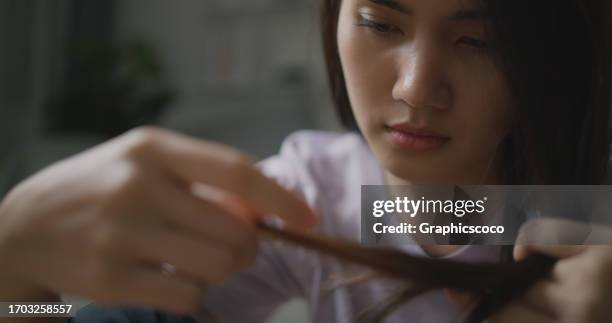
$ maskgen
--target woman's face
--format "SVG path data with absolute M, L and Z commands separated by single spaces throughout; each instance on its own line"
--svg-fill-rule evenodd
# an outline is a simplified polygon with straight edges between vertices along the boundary
M 500 143 L 508 133 L 511 105 L 506 83 L 499 73 L 487 48 L 483 22 L 474 3 L 460 0 L 343 0 L 338 25 L 338 46 L 351 105 L 359 126 L 372 150 L 392 177 L 414 182 L 472 184 L 497 182 L 499 178 Z

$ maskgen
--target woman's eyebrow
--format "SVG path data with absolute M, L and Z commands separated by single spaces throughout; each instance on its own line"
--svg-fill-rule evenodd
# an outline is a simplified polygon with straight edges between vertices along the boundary
M 394 0 L 368 0 L 371 2 L 375 4 L 387 7 L 393 10 L 398 11 L 405 14 L 409 14 L 413 13 L 407 8 L 406 8 L 396 1 Z
M 465 9 L 459 11 L 452 15 L 451 19 L 453 20 L 464 21 L 478 21 L 483 20 L 483 14 L 481 10 L 479 9 Z
M 463 21 L 479 21 L 483 19 L 483 15 L 480 9 L 466 9 L 460 10 L 450 16 L 450 20 Z M 368 1 L 377 5 L 383 6 L 402 13 L 405 14 L 411 14 L 413 13 L 411 9 L 404 6 L 395 0 L 368 0 Z

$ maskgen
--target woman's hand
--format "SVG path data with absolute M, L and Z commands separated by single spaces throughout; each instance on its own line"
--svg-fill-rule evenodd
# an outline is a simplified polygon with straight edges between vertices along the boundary
M 551 322 L 574 323 L 599 323 L 612 322 L 612 246 L 565 246 L 539 245 L 537 246 L 516 246 L 514 251 L 515 259 L 521 260 L 533 253 L 546 254 L 560 259 L 553 269 L 550 277 L 546 280 L 538 283 L 527 291 L 524 296 L 501 310 L 490 318 L 491 323 L 519 322 L 524 323 L 547 323 Z
M 558 245 L 568 238 L 574 240 L 578 237 L 581 242 L 607 244 L 612 236 L 612 229 L 602 226 L 588 225 L 563 220 L 543 219 L 529 222 L 521 228 L 514 251 L 515 260 L 519 261 L 534 253 L 545 254 L 559 259 L 548 278 L 531 287 L 523 296 L 502 308 L 488 319 L 487 323 L 601 323 L 612 322 L 612 246 L 604 245 Z M 448 291 L 449 298 L 458 303 L 471 304 L 472 299 L 469 295 Z
M 0 257 L 2 265 L 0 301 L 42 300 L 47 295 L 66 293 L 92 299 L 102 303 L 143 305 L 178 313 L 186 313 L 196 308 L 203 286 L 220 282 L 248 266 L 254 259 L 257 245 L 253 214 L 276 214 L 295 227 L 306 227 L 315 223 L 314 215 L 304 202 L 261 174 L 254 168 L 252 159 L 228 147 L 189 138 L 158 129 L 139 129 L 42 171 L 18 186 L 9 194 L 0 207 Z M 208 197 L 193 193 L 196 183 L 227 195 L 214 194 Z M 168 273 L 159 268 L 164 264 L 171 264 L 176 271 Z M 227 205 L 227 201 L 241 205 L 238 209 Z M 253 212 L 237 212 L 247 209 Z

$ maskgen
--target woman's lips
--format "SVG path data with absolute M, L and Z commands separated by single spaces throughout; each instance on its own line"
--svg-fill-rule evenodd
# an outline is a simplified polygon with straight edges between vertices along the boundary
M 407 124 L 400 124 L 396 125 L 386 126 L 386 132 L 391 142 L 405 149 L 418 152 L 422 152 L 434 150 L 441 147 L 450 140 L 450 137 L 442 135 L 431 129 L 425 128 L 417 128 Z

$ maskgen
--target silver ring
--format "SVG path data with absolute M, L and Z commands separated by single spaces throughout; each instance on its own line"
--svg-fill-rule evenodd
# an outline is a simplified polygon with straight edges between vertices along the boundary
M 162 263 L 160 267 L 161 272 L 165 275 L 172 276 L 176 274 L 176 267 L 168 263 Z

